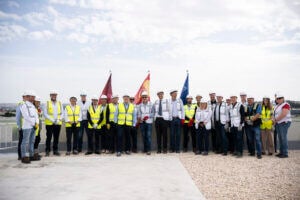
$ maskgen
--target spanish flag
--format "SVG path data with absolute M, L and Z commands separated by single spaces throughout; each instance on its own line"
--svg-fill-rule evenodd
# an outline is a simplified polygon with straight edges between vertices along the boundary
M 148 100 L 150 100 L 150 73 L 148 73 L 147 77 L 145 79 L 139 89 L 136 95 L 135 94 L 135 99 L 134 103 L 137 105 L 141 103 L 142 101 L 141 94 L 143 91 L 147 91 L 148 96 Z

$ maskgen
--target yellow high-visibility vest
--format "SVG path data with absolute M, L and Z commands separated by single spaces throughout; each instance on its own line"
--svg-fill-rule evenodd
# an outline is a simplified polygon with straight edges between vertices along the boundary
M 103 118 L 100 124 L 101 128 L 104 124 L 105 126 L 107 122 L 106 121 L 106 116 L 107 106 L 109 105 L 106 105 L 103 109 L 101 113 L 101 111 L 102 105 L 98 106 L 100 107 L 100 116 L 103 115 Z
M 62 111 L 61 110 L 61 103 L 60 101 L 56 101 L 55 103 L 57 108 L 57 118 L 59 121 L 59 125 L 63 124 L 62 123 L 61 118 Z M 53 112 L 53 108 L 52 101 L 47 101 L 47 112 L 50 117 L 54 118 Z M 53 125 L 53 122 L 46 118 L 45 121 L 45 125 Z
M 109 118 L 109 122 L 114 122 L 114 121 L 116 110 L 115 104 L 111 103 L 109 103 L 109 107 L 110 113 Z
M 79 120 L 80 110 L 80 106 L 76 105 L 75 106 L 74 112 L 69 104 L 68 106 L 67 104 L 66 108 L 68 119 L 69 122 L 66 122 L 65 127 L 72 127 L 72 125 L 74 122 L 78 122 L 76 123 L 76 127 L 80 127 L 80 122 L 77 120 Z
M 271 109 L 264 107 L 266 106 L 262 106 L 262 110 L 261 115 L 262 122 L 260 126 L 261 129 L 270 129 L 268 130 L 272 129 L 272 127 L 273 123 L 271 118 L 273 114 L 273 109 L 269 110 Z
M 41 129 L 39 128 L 42 127 L 42 123 L 41 125 L 42 121 L 42 110 L 39 114 L 39 112 L 37 108 L 36 110 L 38 114 L 39 120 L 39 125 L 35 131 L 35 134 L 37 137 Z
M 186 105 L 184 106 L 185 116 L 189 118 L 189 119 L 193 118 L 194 114 L 195 114 L 195 110 L 196 106 L 195 104 L 191 104 L 190 106 Z M 189 123 L 189 120 L 185 120 L 185 123 Z
M 100 106 L 97 106 L 97 107 L 94 112 L 93 104 L 92 106 L 91 104 L 88 110 L 89 113 L 91 118 L 91 121 L 95 124 L 99 121 L 100 117 Z M 88 123 L 88 128 L 93 129 L 93 124 Z M 101 125 L 99 125 L 98 124 L 97 129 L 100 129 L 101 127 Z
M 18 103 L 18 107 L 21 107 L 25 102 L 26 101 L 21 101 Z M 21 122 L 20 127 L 22 127 L 24 119 L 21 114 Z
M 124 125 L 133 126 L 133 121 L 134 105 L 130 103 L 129 103 L 127 111 L 126 111 L 124 103 L 120 103 L 118 106 L 118 124 L 120 125 Z

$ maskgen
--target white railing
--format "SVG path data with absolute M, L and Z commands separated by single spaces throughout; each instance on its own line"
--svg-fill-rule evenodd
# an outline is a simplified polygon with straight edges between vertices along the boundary
M 16 138 L 14 141 L 13 134 L 13 124 L 0 124 L 0 150 L 3 150 L 17 147 L 18 143 L 18 139 Z

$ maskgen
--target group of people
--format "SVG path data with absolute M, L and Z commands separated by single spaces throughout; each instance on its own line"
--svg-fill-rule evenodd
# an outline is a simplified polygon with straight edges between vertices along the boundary
M 185 106 L 181 99 L 177 97 L 178 90 L 170 90 L 170 98 L 164 98 L 164 91 L 157 91 L 157 100 L 151 102 L 147 91 L 141 93 L 142 101 L 139 105 L 134 105 L 134 99 L 127 94 L 123 95 L 123 101 L 119 102 L 118 94 L 113 96 L 110 103 L 106 95 L 101 95 L 100 99 L 95 95 L 91 97 L 91 103 L 87 99 L 87 94 L 82 92 L 78 102 L 75 96 L 70 97 L 68 105 L 64 109 L 61 102 L 57 100 L 57 91 L 50 91 L 50 99 L 42 107 L 40 98 L 36 96 L 34 92 L 30 91 L 24 93 L 22 102 L 20 102 L 16 110 L 16 119 L 19 130 L 19 143 L 18 150 L 19 158 L 24 164 L 41 159 L 38 149 L 42 124 L 42 117 L 44 117 L 46 130 L 46 156 L 50 156 L 52 136 L 53 138 L 52 155 L 60 156 L 58 147 L 61 124 L 65 123 L 67 143 L 67 150 L 66 155 L 82 153 L 84 132 L 87 136 L 88 146 L 85 154 L 116 153 L 117 157 L 126 154 L 137 153 L 137 139 L 138 129 L 141 133 L 143 141 L 143 153 L 151 155 L 152 124 L 155 124 L 157 143 L 157 153 L 175 153 L 186 152 L 191 138 L 192 150 L 196 155 L 207 155 L 210 149 L 214 152 L 225 156 L 229 153 L 239 158 L 243 156 L 244 142 L 244 135 L 246 136 L 247 146 L 249 155 L 261 159 L 263 154 L 273 155 L 277 148 L 277 135 L 279 139 L 280 152 L 276 156 L 280 158 L 288 158 L 288 146 L 287 137 L 288 129 L 291 123 L 291 107 L 284 99 L 283 95 L 275 94 L 275 101 L 274 106 L 270 97 L 264 97 L 261 103 L 256 102 L 253 96 L 241 93 L 239 103 L 237 95 L 231 95 L 229 99 L 224 99 L 223 95 L 210 92 L 208 101 L 200 95 L 196 95 L 196 103 L 193 103 L 193 97 L 187 94 Z M 183 134 L 182 150 L 181 147 L 181 138 Z

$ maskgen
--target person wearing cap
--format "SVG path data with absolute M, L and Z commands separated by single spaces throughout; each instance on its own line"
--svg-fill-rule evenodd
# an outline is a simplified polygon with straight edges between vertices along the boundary
M 39 121 L 39 125 L 35 131 L 35 135 L 34 150 L 34 159 L 36 160 L 40 160 L 41 158 L 41 156 L 39 154 L 39 149 L 38 149 L 40 141 L 41 141 L 41 137 L 40 135 L 42 128 L 42 110 L 40 106 L 41 101 L 40 97 L 36 96 L 34 103 L 34 105 L 36 109 L 38 115 Z
M 199 105 L 198 104 L 200 105 L 200 102 L 202 98 L 202 95 L 198 94 L 199 95 L 196 95 L 195 99 L 196 97 L 196 101 L 195 105 Z
M 212 148 L 213 152 L 217 153 L 218 149 L 217 142 L 217 135 L 215 127 L 214 115 L 214 111 L 217 103 L 216 98 L 216 93 L 214 92 L 210 92 L 209 94 L 210 100 L 208 102 L 208 108 L 211 109 L 212 113 L 211 120 L 211 134 Z
M 195 125 L 197 141 L 197 149 L 195 154 L 198 155 L 202 154 L 203 155 L 208 155 L 209 147 L 209 135 L 211 128 L 211 120 L 212 112 L 210 108 L 208 108 L 208 104 L 207 100 L 203 99 L 200 100 L 199 105 L 196 109 L 195 116 Z
M 136 119 L 135 122 L 131 128 L 130 135 L 132 143 L 132 145 L 130 146 L 132 146 L 131 150 L 133 153 L 137 153 L 137 135 L 139 124 Z M 135 97 L 130 97 L 129 100 L 130 98 L 130 103 L 134 105 L 134 114 L 137 118 L 138 107 L 139 106 L 135 104 Z
M 243 107 L 244 105 L 245 111 L 248 105 L 247 100 L 247 94 L 244 92 L 240 92 L 241 105 L 242 103 Z M 246 141 L 248 152 L 249 154 L 251 151 L 251 149 L 249 141 L 249 136 L 246 134 L 248 134 L 245 129 L 245 127 L 243 127 L 243 134 L 246 135 Z
M 61 156 L 58 150 L 59 139 L 60 131 L 62 123 L 63 115 L 63 109 L 62 104 L 61 102 L 57 100 L 57 92 L 55 91 L 51 91 L 50 94 L 50 100 L 46 102 L 46 103 L 43 108 L 43 112 L 45 120 L 46 130 L 46 156 L 50 155 L 51 148 L 50 148 L 52 137 L 54 138 L 53 145 L 53 154 L 57 156 Z
M 214 110 L 214 119 L 216 131 L 216 144 L 218 153 L 223 153 L 224 157 L 225 156 L 227 155 L 228 147 L 228 142 L 227 137 L 225 131 L 225 126 L 226 124 L 229 120 L 229 113 L 226 104 L 223 100 L 223 95 L 219 94 L 217 96 L 217 102 L 216 106 Z
M 272 116 L 273 118 L 273 107 L 272 105 L 269 97 L 265 96 L 262 101 L 262 107 L 261 118 L 262 122 L 260 126 L 261 131 L 262 151 L 262 155 L 265 155 L 266 153 L 266 149 L 268 149 L 268 155 L 273 155 L 274 153 L 274 145 L 272 129 L 273 125 Z
M 118 109 L 118 102 L 119 98 L 118 95 L 113 95 L 112 98 L 112 102 L 108 104 L 110 112 L 109 117 L 109 123 L 110 127 L 108 135 L 109 141 L 109 146 L 108 148 L 110 153 L 115 153 L 116 144 L 117 128 L 116 110 Z
M 171 153 L 177 152 L 175 153 L 180 153 L 180 143 L 181 131 L 181 127 L 184 123 L 185 119 L 184 114 L 184 109 L 182 100 L 179 98 L 177 98 L 177 90 L 171 90 L 170 93 L 171 98 L 170 101 L 170 117 L 171 121 L 170 134 L 170 149 Z
M 140 103 L 137 111 L 138 123 L 140 123 L 140 129 L 142 134 L 144 146 L 144 153 L 147 153 L 145 154 L 150 155 L 151 153 L 151 143 L 152 133 L 153 113 L 152 104 L 149 100 L 148 95 L 146 91 L 143 91 L 141 95 L 142 99 L 141 105 Z
M 193 152 L 195 153 L 196 151 L 196 139 L 194 123 L 194 117 L 196 108 L 196 104 L 192 104 L 193 97 L 191 95 L 187 95 L 186 99 L 187 103 L 188 104 L 184 105 L 184 109 L 185 119 L 183 127 L 183 152 L 187 152 L 188 150 L 189 136 L 189 132 L 191 137 L 192 143 Z
M 236 95 L 232 95 L 230 96 L 232 104 L 229 109 L 230 120 L 231 124 L 230 132 L 233 136 L 234 140 L 234 151 L 233 155 L 238 157 L 239 158 L 243 156 L 243 129 L 245 117 L 245 112 L 244 107 L 241 103 L 237 102 L 237 97 Z
M 80 126 L 80 122 L 82 118 L 81 110 L 80 106 L 76 105 L 77 99 L 77 98 L 73 96 L 71 97 L 70 98 L 70 104 L 65 107 L 64 113 L 65 125 L 66 129 L 67 145 L 67 150 L 66 154 L 68 157 L 71 153 L 71 149 L 73 153 L 75 155 L 79 154 L 78 153 L 78 149 L 77 143 L 78 145 L 78 139 L 77 139 Z M 71 144 L 72 140 L 72 136 L 73 138 L 73 148 Z
M 157 141 L 157 152 L 158 154 L 162 153 L 163 149 L 163 153 L 167 153 L 167 151 L 168 135 L 167 135 L 170 117 L 170 106 L 169 101 L 168 99 L 164 99 L 164 92 L 162 91 L 158 91 L 157 94 L 158 98 L 154 103 L 152 108 L 154 116 L 155 125 Z
M 91 102 L 87 101 L 87 93 L 85 92 L 81 92 L 80 97 L 80 101 L 78 103 L 81 109 L 82 119 L 80 122 L 80 126 L 78 134 L 78 153 L 80 153 L 82 152 L 82 148 L 84 133 L 85 133 L 87 137 L 88 127 L 87 113 Z
M 38 115 L 36 109 L 33 104 L 34 100 L 35 100 L 35 96 L 34 92 L 30 91 L 26 93 L 26 97 L 28 99 L 21 105 L 20 110 L 24 120 L 23 121 L 22 128 L 23 136 L 21 146 L 21 162 L 27 164 L 33 161 L 38 160 L 34 158 L 34 150 L 35 134 L 35 130 L 38 128 L 39 124 L 39 120 Z M 29 155 L 28 157 L 28 153 L 29 151 Z
M 247 106 L 248 105 L 247 100 L 247 94 L 244 92 L 240 92 L 241 103 L 243 106 Z
M 254 102 L 254 98 L 252 95 L 248 95 L 247 100 L 248 104 L 245 110 L 245 119 L 246 125 L 245 123 L 245 128 L 249 142 L 250 154 L 250 156 L 255 156 L 255 149 L 257 153 L 257 158 L 260 159 L 262 158 L 261 143 L 261 134 L 260 130 L 261 118 L 261 105 L 257 103 Z
M 274 109 L 274 113 L 273 122 L 275 124 L 275 128 L 277 132 L 279 139 L 279 146 L 280 152 L 276 156 L 280 158 L 287 158 L 288 156 L 288 142 L 287 138 L 288 130 L 291 124 L 292 119 L 291 118 L 291 106 L 285 100 L 283 95 L 281 94 L 277 94 L 276 99 L 277 104 Z
M 18 129 L 19 136 L 18 141 L 18 160 L 21 160 L 22 156 L 21 155 L 21 145 L 23 137 L 22 129 L 23 119 L 20 108 L 21 108 L 21 107 L 25 102 L 26 101 L 28 100 L 26 92 L 22 95 L 22 101 L 21 101 L 17 104 L 16 111 L 16 122 Z
M 123 141 L 123 136 L 125 136 L 125 152 L 127 155 L 131 154 L 131 143 L 130 136 L 132 128 L 136 122 L 135 106 L 129 101 L 129 95 L 125 94 L 124 96 L 123 94 L 123 103 L 119 103 L 118 105 L 118 109 L 116 111 L 116 118 L 118 125 L 117 146 L 117 157 L 121 156 Z
M 105 95 L 101 95 L 100 100 L 100 114 L 101 118 L 100 127 L 101 145 L 102 153 L 109 153 L 109 139 L 108 132 L 110 128 L 109 120 L 110 112 L 109 107 L 107 103 L 107 96 Z
M 85 155 L 89 155 L 93 153 L 93 152 L 96 154 L 100 154 L 100 135 L 101 131 L 100 130 L 101 126 L 100 124 L 102 120 L 101 117 L 100 112 L 101 114 L 100 107 L 99 105 L 98 107 L 98 97 L 97 95 L 93 95 L 91 99 L 92 102 L 90 106 L 89 107 L 87 114 L 88 124 L 88 150 L 85 154 Z
M 227 135 L 228 146 L 228 150 L 230 154 L 233 154 L 234 152 L 234 139 L 233 134 L 230 133 L 231 122 L 230 119 L 230 111 L 231 101 L 230 97 L 226 99 L 226 103 L 228 115 L 229 119 L 228 117 L 228 122 L 226 123 L 224 129 L 225 127 L 226 137 Z

